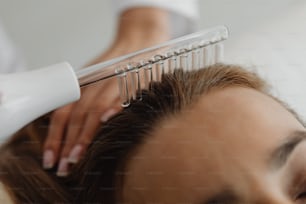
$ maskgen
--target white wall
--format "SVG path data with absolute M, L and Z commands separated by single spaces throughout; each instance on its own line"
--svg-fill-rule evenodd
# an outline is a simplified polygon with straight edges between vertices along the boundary
M 36 68 L 50 64 L 66 60 L 78 67 L 84 64 L 108 46 L 114 34 L 115 23 L 116 21 L 111 11 L 110 0 L 21 0 L 0 0 L 0 18 L 5 25 L 11 37 L 21 49 L 30 68 Z M 240 34 L 249 27 L 261 23 L 267 19 L 276 17 L 289 5 L 297 1 L 291 0 L 199 0 L 201 13 L 200 28 L 220 24 L 226 24 L 231 30 L 231 34 L 236 35 Z
M 48 0 L 0 0 L 0 18 L 7 29 L 11 37 L 23 52 L 29 67 L 34 68 L 66 60 L 70 62 L 75 66 L 81 66 L 98 53 L 102 51 L 110 42 L 112 38 L 115 23 L 111 13 L 110 5 L 110 1 L 106 0 Z

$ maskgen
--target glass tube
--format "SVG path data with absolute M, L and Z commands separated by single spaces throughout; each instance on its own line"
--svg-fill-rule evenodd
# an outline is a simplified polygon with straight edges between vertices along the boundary
M 144 81 L 145 89 L 150 89 L 149 85 L 153 80 L 157 81 L 161 80 L 162 73 L 172 73 L 176 68 L 181 68 L 185 70 L 198 69 L 212 64 L 221 60 L 223 53 L 223 48 L 221 42 L 228 38 L 228 31 L 226 27 L 222 26 L 218 26 L 210 29 L 178 38 L 150 48 L 145 49 L 123 56 L 98 64 L 82 69 L 76 72 L 77 77 L 81 87 L 93 84 L 96 82 L 113 77 L 117 77 L 121 102 L 123 107 L 129 106 L 131 98 L 133 100 L 137 99 L 141 101 L 141 96 L 136 95 L 140 93 L 142 81 L 143 83 Z
M 81 69 L 79 69 L 76 73 L 80 86 L 86 86 L 105 79 L 119 75 L 115 70 L 119 67 L 125 66 L 132 62 L 139 62 L 143 60 L 147 60 L 152 59 L 153 56 L 158 55 L 166 56 L 166 53 L 171 52 L 174 50 L 179 50 L 191 44 L 195 45 L 199 44 L 204 40 L 208 40 L 212 44 L 220 42 L 228 38 L 228 29 L 224 26 L 218 26 L 188 35 L 172 40 L 166 42 L 159 45 L 148 48 L 131 53 L 114 59 Z M 125 71 L 131 71 L 130 69 Z

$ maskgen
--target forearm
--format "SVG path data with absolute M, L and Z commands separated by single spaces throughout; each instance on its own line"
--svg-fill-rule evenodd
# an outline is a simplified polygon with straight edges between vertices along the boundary
M 109 59 L 145 48 L 152 46 L 165 41 L 169 39 L 170 37 L 169 15 L 167 11 L 159 8 L 147 7 L 141 7 L 129 9 L 122 13 L 119 19 L 116 36 L 112 44 L 106 52 L 94 59 L 89 65 L 95 64 L 105 60 Z

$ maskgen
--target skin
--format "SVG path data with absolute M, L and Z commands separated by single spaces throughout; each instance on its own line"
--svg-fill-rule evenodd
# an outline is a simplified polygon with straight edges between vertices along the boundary
M 0 182 L 0 203 L 11 204 L 13 204 L 13 202 L 10 197 L 10 196 L 6 190 L 3 184 Z
M 214 203 L 231 204 L 285 204 L 306 203 L 306 197 L 302 194 L 306 189 L 306 164 L 305 160 L 306 150 L 306 143 L 302 142 L 295 148 L 285 164 L 280 167 L 274 167 L 270 160 L 272 152 L 286 140 L 295 131 L 306 131 L 294 116 L 275 100 L 253 89 L 238 87 L 231 87 L 220 90 L 215 90 L 206 95 L 201 96 L 199 101 L 186 111 L 160 122 L 145 143 L 138 148 L 131 156 L 126 167 L 127 173 L 125 177 L 121 198 L 124 203 L 142 204 L 146 203 L 171 204 L 175 203 L 186 204 L 210 204 Z M 217 202 L 210 199 L 218 194 L 224 197 L 223 201 Z M 228 192 L 233 192 L 236 198 L 230 203 L 232 197 Z
M 77 163 L 86 150 L 102 121 L 105 121 L 121 109 L 116 79 L 111 79 L 82 89 L 81 99 L 77 102 L 56 110 L 51 117 L 51 122 L 44 147 L 43 164 L 44 168 L 52 168 L 58 161 L 58 176 L 67 176 L 69 169 L 69 164 Z M 89 65 L 94 64 L 138 50 L 147 47 L 160 43 L 169 39 L 169 28 L 168 15 L 167 11 L 161 9 L 148 7 L 144 8 L 139 7 L 127 10 L 120 17 L 118 26 L 117 35 L 113 43 L 107 51 L 92 61 Z

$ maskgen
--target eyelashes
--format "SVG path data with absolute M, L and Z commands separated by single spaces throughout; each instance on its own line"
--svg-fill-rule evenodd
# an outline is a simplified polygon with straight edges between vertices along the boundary
M 306 192 L 305 191 L 301 193 L 296 196 L 295 200 L 302 200 L 300 199 L 306 200 Z
M 298 174 L 298 175 L 294 180 L 291 186 L 292 186 L 291 192 L 293 193 L 292 196 L 293 194 L 294 201 L 298 202 L 296 203 L 306 204 L 306 174 L 305 170 L 304 170 L 299 173 Z

